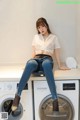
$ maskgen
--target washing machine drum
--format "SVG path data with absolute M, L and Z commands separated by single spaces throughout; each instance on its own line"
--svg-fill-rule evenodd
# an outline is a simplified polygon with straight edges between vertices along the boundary
M 23 112 L 23 108 L 21 104 L 22 103 L 20 103 L 17 110 L 15 112 L 11 112 L 8 116 L 8 120 L 20 120 L 22 116 Z M 3 101 L 1 109 L 3 109 L 0 111 L 4 112 L 7 112 L 9 107 L 9 106 L 13 100 L 13 99 L 10 98 L 9 100 L 9 98 Z
M 60 114 L 59 116 L 55 114 L 57 113 L 55 111 L 53 115 L 53 106 L 52 105 L 53 101 L 51 97 L 51 95 L 50 95 L 46 97 L 42 100 L 42 101 L 39 107 L 39 110 L 40 120 L 73 120 L 74 116 L 74 109 L 72 104 L 70 100 L 66 97 L 62 95 L 58 95 L 59 108 Z

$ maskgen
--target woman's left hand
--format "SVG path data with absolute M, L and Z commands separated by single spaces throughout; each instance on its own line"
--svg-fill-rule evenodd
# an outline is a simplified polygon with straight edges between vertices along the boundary
M 62 70 L 69 70 L 71 69 L 66 66 L 60 66 L 59 69 Z

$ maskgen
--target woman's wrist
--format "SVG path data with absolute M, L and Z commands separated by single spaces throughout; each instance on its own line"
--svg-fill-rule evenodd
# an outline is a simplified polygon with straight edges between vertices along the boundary
M 59 70 L 61 68 L 61 64 L 59 62 L 58 66 Z

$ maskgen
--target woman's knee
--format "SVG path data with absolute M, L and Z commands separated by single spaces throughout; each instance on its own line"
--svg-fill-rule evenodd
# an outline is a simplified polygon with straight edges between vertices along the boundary
M 37 67 L 38 65 L 37 61 L 33 59 L 31 59 L 27 62 L 27 66 Z
M 52 68 L 52 62 L 51 61 L 47 59 L 48 60 L 44 60 L 42 63 L 42 67 L 45 68 Z

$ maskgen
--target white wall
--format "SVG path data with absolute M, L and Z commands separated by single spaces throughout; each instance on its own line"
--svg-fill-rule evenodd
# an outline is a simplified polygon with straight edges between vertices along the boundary
M 31 44 L 33 37 L 34 34 L 36 34 L 35 24 L 36 20 L 40 17 L 45 17 L 47 20 L 49 24 L 52 31 L 53 32 L 58 35 L 61 44 L 63 56 L 62 55 L 62 60 L 65 61 L 66 57 L 69 56 L 74 56 L 75 58 L 76 53 L 75 49 L 76 31 L 76 9 L 75 5 L 62 5 L 56 4 L 56 0 L 34 0 L 36 1 L 30 0 L 4 0 L 0 1 L 0 64 L 24 64 L 31 56 Z
M 77 15 L 76 19 L 77 27 L 77 33 L 76 46 L 76 58 L 80 68 L 80 4 L 78 5 L 77 6 Z
M 34 26 L 33 19 L 34 16 L 33 11 L 33 5 L 32 0 L 27 1 L 25 0 L 4 0 L 0 1 L 0 64 L 6 64 L 19 63 L 23 63 L 30 57 L 31 51 L 31 42 L 33 37 L 34 29 L 33 31 Z

